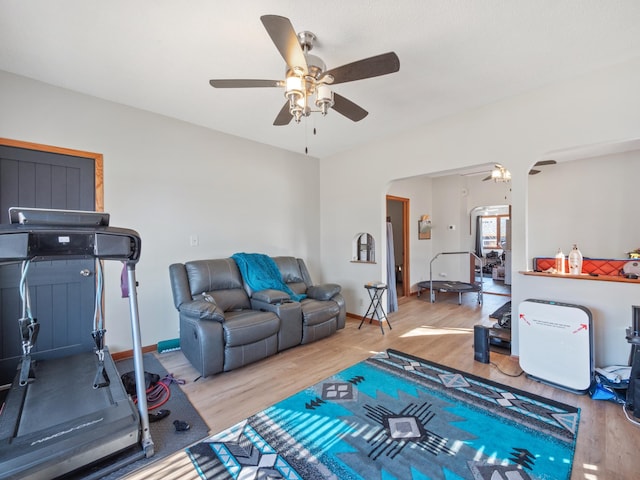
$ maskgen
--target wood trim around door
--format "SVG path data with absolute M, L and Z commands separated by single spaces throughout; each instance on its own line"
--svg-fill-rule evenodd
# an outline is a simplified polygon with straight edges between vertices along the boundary
M 73 156 L 90 159 L 94 160 L 95 181 L 95 211 L 104 212 L 104 188 L 103 155 L 98 153 L 77 150 L 66 148 L 8 139 L 4 138 L 0 138 L 0 145 L 25 149 L 55 153 Z
M 402 217 L 403 240 L 403 247 L 404 251 L 403 262 L 403 269 L 402 280 L 404 288 L 404 296 L 410 296 L 411 292 L 409 283 L 410 275 L 410 247 L 409 226 L 410 204 L 410 199 L 406 198 L 389 195 L 386 195 L 386 201 L 392 200 L 393 201 L 397 201 L 402 203 L 403 219 Z

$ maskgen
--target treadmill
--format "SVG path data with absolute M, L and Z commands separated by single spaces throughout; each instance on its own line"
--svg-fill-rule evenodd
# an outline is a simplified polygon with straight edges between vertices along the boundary
M 23 314 L 18 323 L 22 338 L 22 354 L 15 377 L 7 393 L 0 415 L 0 479 L 50 479 L 77 472 L 86 467 L 113 457 L 112 471 L 138 459 L 154 456 L 154 444 L 150 436 L 136 290 L 135 267 L 140 255 L 141 241 L 136 231 L 109 226 L 109 215 L 105 213 L 65 210 L 10 208 L 11 223 L 0 227 L 0 262 L 22 262 L 23 268 L 20 286 Z M 39 325 L 30 313 L 29 294 L 26 277 L 29 262 L 74 259 L 96 259 L 96 315 L 93 332 L 86 332 L 93 337 L 95 349 L 61 357 L 41 358 L 36 354 L 31 359 L 31 350 L 37 340 Z M 126 392 L 112 358 L 104 342 L 104 329 L 102 325 L 102 260 L 117 260 L 125 263 L 128 290 L 136 385 L 137 406 Z

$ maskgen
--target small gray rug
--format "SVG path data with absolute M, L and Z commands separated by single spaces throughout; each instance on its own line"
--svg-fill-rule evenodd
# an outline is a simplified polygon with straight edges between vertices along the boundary
M 511 312 L 511 301 L 508 301 L 502 306 L 494 312 L 488 316 L 490 317 L 488 318 L 493 318 L 498 320 L 502 319 L 503 315 Z
M 135 471 L 146 467 L 152 463 L 168 456 L 206 438 L 209 434 L 209 428 L 178 385 L 173 382 L 170 386 L 171 395 L 169 400 L 158 409 L 167 409 L 172 413 L 167 417 L 159 421 L 150 423 L 150 431 L 152 440 L 154 444 L 154 455 L 149 458 L 143 458 L 112 472 L 112 466 L 118 459 L 125 457 L 133 452 L 127 452 L 109 459 L 101 464 L 66 478 L 98 478 L 110 480 L 119 479 Z M 169 373 L 152 353 L 146 353 L 143 358 L 144 370 L 151 373 L 156 373 L 162 378 Z M 133 370 L 133 359 L 127 359 L 116 362 L 116 367 L 121 375 Z M 175 419 L 187 422 L 191 426 L 187 432 L 176 432 L 173 423 Z

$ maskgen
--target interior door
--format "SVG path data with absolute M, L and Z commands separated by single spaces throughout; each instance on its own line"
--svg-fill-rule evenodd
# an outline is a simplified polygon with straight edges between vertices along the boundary
M 92 337 L 95 290 L 94 270 L 96 265 L 93 260 L 62 260 L 32 262 L 27 271 L 32 313 L 40 325 L 40 332 L 31 354 L 33 359 L 54 358 L 92 349 L 94 344 Z M 93 159 L 84 157 L 5 145 L 0 145 L 0 224 L 9 223 L 8 208 L 13 207 L 25 207 L 88 210 L 96 210 L 95 163 Z M 0 384 L 11 383 L 22 352 L 21 337 L 17 320 L 22 317 L 22 305 L 19 294 L 20 264 L 0 264 Z

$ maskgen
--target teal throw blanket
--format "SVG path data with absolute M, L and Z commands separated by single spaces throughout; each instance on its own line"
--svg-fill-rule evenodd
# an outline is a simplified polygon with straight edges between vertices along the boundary
M 287 284 L 283 282 L 281 274 L 276 264 L 271 257 L 263 254 L 235 253 L 232 257 L 235 261 L 239 269 L 244 280 L 253 291 L 259 291 L 267 289 L 272 289 L 286 292 L 295 301 L 300 301 L 307 296 L 303 294 L 297 294 L 290 289 Z

